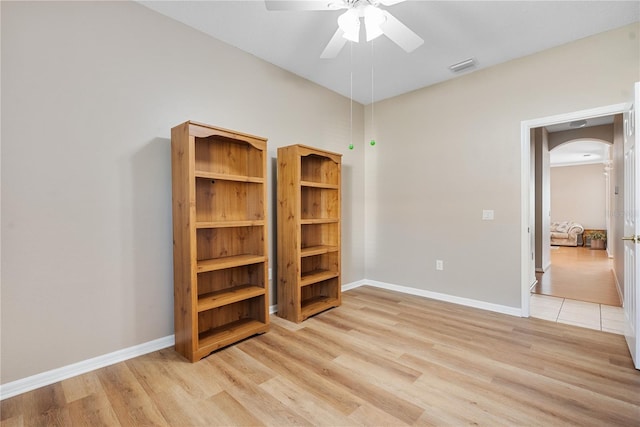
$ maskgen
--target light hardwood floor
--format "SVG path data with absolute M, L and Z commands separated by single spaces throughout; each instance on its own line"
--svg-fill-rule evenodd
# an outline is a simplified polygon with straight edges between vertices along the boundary
M 551 250 L 551 266 L 544 274 L 536 272 L 537 283 L 532 290 L 534 293 L 613 306 L 620 306 L 621 302 L 616 288 L 614 276 L 612 270 L 612 263 L 605 250 L 592 250 L 587 247 L 561 247 Z
M 640 373 L 633 368 L 623 336 L 530 318 L 519 318 L 369 287 L 360 287 L 343 294 L 343 306 L 326 312 L 297 325 L 273 316 L 271 331 L 222 350 L 197 363 L 189 363 L 171 349 L 162 350 L 11 398 L 1 402 L 2 426 L 25 425 L 171 425 L 175 426 L 252 425 L 320 425 L 335 426 L 358 425 L 464 425 L 509 426 L 524 425 L 637 426 L 640 422 Z

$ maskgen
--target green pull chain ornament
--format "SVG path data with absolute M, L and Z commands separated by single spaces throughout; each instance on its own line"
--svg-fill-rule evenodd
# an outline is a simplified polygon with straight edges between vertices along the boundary
M 371 146 L 375 146 L 376 142 L 374 139 L 371 139 L 370 144 Z
M 352 150 L 353 150 L 354 146 L 352 143 L 350 144 L 349 145 L 349 149 Z

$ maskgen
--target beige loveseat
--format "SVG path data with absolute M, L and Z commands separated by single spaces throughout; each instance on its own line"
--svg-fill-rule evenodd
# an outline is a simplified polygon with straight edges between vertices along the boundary
M 583 225 L 570 221 L 562 221 L 560 222 L 553 222 L 550 227 L 551 235 L 551 246 L 577 246 L 579 237 L 581 236 L 584 231 Z

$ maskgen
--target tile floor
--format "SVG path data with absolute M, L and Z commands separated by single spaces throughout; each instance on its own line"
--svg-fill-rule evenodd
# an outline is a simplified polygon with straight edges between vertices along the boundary
M 622 307 L 611 306 L 544 295 L 532 294 L 530 302 L 530 315 L 536 318 L 588 328 L 619 334 L 624 334 L 624 312 Z

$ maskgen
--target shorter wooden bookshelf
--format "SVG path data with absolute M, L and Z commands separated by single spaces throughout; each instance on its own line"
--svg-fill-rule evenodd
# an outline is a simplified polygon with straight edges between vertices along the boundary
M 277 207 L 278 239 L 278 270 L 277 274 L 278 316 L 294 322 L 301 322 L 309 317 L 341 304 L 341 155 L 301 145 L 278 148 L 278 202 Z

